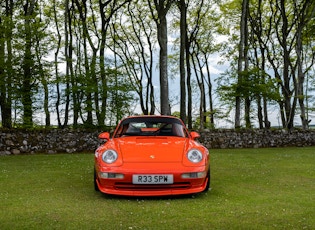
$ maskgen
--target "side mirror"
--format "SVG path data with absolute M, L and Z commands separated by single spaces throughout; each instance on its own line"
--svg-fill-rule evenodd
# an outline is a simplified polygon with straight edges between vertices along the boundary
M 109 140 L 110 138 L 110 134 L 107 132 L 103 132 L 99 134 L 98 138 L 101 139 Z
M 194 140 L 200 137 L 200 134 L 194 131 L 193 130 L 190 134 L 191 138 Z

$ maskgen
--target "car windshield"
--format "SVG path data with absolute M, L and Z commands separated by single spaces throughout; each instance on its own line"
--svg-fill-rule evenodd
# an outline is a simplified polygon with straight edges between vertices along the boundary
M 122 121 L 116 131 L 113 137 L 132 136 L 171 136 L 186 137 L 187 133 L 185 128 L 182 123 L 178 119 L 169 117 L 131 117 L 133 118 L 128 118 Z

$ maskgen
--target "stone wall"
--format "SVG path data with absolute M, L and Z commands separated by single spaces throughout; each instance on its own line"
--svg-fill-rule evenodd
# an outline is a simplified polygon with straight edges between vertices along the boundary
M 69 130 L 61 130 L 54 129 L 50 130 L 33 131 L 11 130 L 0 130 L 0 155 L 43 153 L 53 154 L 58 153 L 93 152 L 101 142 L 98 138 L 99 131 Z M 201 134 L 200 142 L 209 148 L 257 148 L 270 147 L 309 146 L 315 146 L 315 131 L 296 131 L 288 132 L 281 130 L 242 130 L 238 131 L 232 130 L 212 130 L 199 133 Z
M 201 132 L 200 135 L 201 135 L 200 142 L 209 148 L 253 148 L 276 147 L 291 147 L 295 146 L 299 147 L 308 146 L 315 146 L 315 131 L 313 130 L 301 131 L 303 130 L 295 130 L 290 132 L 283 130 L 241 130 L 237 131 L 233 130 L 214 130 L 207 132 Z
M 100 143 L 97 135 L 101 132 L 95 131 L 91 131 L 59 129 L 52 129 L 50 130 L 42 130 L 40 131 L 36 130 L 32 131 L 14 130 L 10 130 L 6 131 L 0 130 L 0 155 L 20 154 L 41 153 L 66 153 L 89 152 L 93 152 Z

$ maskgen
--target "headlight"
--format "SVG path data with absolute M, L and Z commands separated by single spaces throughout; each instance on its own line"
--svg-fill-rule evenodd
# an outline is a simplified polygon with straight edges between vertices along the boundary
M 188 160 L 194 163 L 199 163 L 202 159 L 202 154 L 199 150 L 195 149 L 190 150 L 187 154 L 187 158 L 190 159 Z
M 110 164 L 116 161 L 118 157 L 118 153 L 117 155 L 116 151 L 112 150 L 107 150 L 103 153 L 102 158 L 102 160 L 107 163 Z

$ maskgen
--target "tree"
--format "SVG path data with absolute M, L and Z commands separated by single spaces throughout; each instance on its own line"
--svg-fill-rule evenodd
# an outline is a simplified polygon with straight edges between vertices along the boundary
M 85 103 L 86 107 L 85 108 L 86 118 L 83 120 L 86 126 L 93 126 L 93 95 L 94 97 L 94 102 L 97 108 L 96 113 L 96 117 L 98 118 L 98 122 L 102 124 L 103 118 L 101 122 L 100 118 L 98 100 L 99 91 L 98 90 L 98 84 L 96 74 L 96 57 L 99 47 L 99 41 L 97 40 L 96 42 L 92 40 L 92 36 L 90 35 L 90 31 L 97 34 L 94 36 L 98 37 L 97 30 L 95 23 L 87 23 L 90 21 L 95 22 L 95 15 L 93 11 L 93 7 L 90 8 L 92 12 L 91 13 L 91 19 L 88 15 L 88 8 L 86 0 L 81 1 L 75 0 L 76 6 L 78 10 L 79 14 L 80 21 L 82 24 L 82 30 L 80 34 L 82 36 L 83 52 L 83 63 L 85 75 L 83 79 L 85 88 L 84 92 L 85 96 Z M 88 53 L 91 48 L 92 58 Z
M 192 123 L 193 111 L 192 107 L 193 103 L 192 98 L 192 82 L 194 79 L 199 80 L 207 84 L 209 90 L 208 95 L 211 94 L 211 86 L 210 73 L 208 63 L 209 62 L 208 57 L 213 51 L 211 49 L 213 45 L 212 34 L 214 31 L 211 25 L 215 25 L 214 20 L 215 15 L 211 8 L 211 4 L 205 4 L 205 1 L 182 1 L 178 1 L 177 3 L 180 13 L 180 19 L 179 23 L 175 20 L 173 24 L 174 30 L 178 30 L 178 24 L 180 28 L 180 38 L 174 42 L 174 47 L 178 43 L 180 44 L 179 51 L 180 86 L 181 95 L 180 104 L 180 108 L 181 118 L 187 122 L 188 128 L 192 129 Z M 203 106 L 202 113 L 206 114 L 206 100 L 203 96 Z M 206 95 L 205 87 L 205 84 L 204 84 L 202 88 L 198 88 Z M 199 69 L 201 66 L 206 69 L 206 75 L 201 72 L 205 69 Z M 199 73 L 201 74 L 202 78 L 198 78 Z M 209 105 L 212 101 L 210 96 Z M 187 117 L 186 114 L 186 105 L 187 107 Z M 206 82 L 205 75 L 208 78 Z M 186 98 L 187 100 L 187 106 L 186 103 Z M 195 75 L 192 74 L 193 71 Z
M 296 49 L 297 61 L 296 59 L 297 65 L 297 71 L 296 92 L 296 96 L 298 100 L 300 107 L 301 114 L 300 116 L 303 129 L 308 129 L 309 122 L 311 122 L 307 119 L 306 112 L 305 103 L 304 87 L 305 77 L 305 73 L 314 63 L 314 52 L 310 55 L 312 58 L 310 62 L 303 69 L 303 53 L 307 51 L 303 50 L 306 45 L 303 45 L 303 38 L 305 42 L 305 37 L 304 33 L 309 22 L 314 18 L 315 12 L 315 3 L 310 1 L 305 1 L 298 4 L 298 2 L 294 2 L 294 9 L 295 15 L 297 19 L 296 40 Z
M 24 41 L 24 54 L 22 66 L 23 71 L 22 75 L 22 80 L 21 91 L 23 110 L 23 125 L 26 127 L 33 127 L 33 110 L 32 106 L 33 106 L 32 98 L 33 94 L 32 89 L 32 85 L 33 77 L 32 68 L 34 65 L 34 61 L 32 55 L 33 40 L 32 25 L 32 18 L 34 17 L 34 13 L 36 1 L 32 0 L 30 1 L 26 1 L 23 7 L 24 13 L 24 36 L 25 34 Z
M 238 69 L 237 67 L 238 75 L 238 82 L 242 82 L 242 72 L 247 71 L 248 67 L 248 59 L 247 55 L 248 47 L 248 23 L 247 25 L 248 17 L 248 11 L 249 1 L 247 0 L 242 0 L 242 10 L 240 24 L 240 38 L 238 52 L 239 57 L 238 58 Z M 241 98 L 239 94 L 237 94 L 235 98 L 235 128 L 239 128 L 241 126 L 240 121 Z M 246 112 L 245 110 L 246 116 L 246 126 L 249 126 L 249 103 L 248 99 L 244 99 L 246 100 L 245 108 L 246 106 Z
M 279 86 L 284 99 L 278 101 L 279 105 L 282 123 L 284 127 L 290 130 L 294 127 L 294 117 L 296 113 L 296 107 L 299 100 L 300 105 L 302 124 L 305 129 L 308 123 L 305 117 L 304 99 L 305 100 L 303 87 L 304 83 L 304 74 L 310 69 L 306 66 L 312 65 L 312 62 L 306 64 L 304 72 L 302 65 L 303 40 L 302 36 L 303 32 L 314 13 L 314 3 L 308 0 L 300 1 L 290 1 L 278 0 L 275 2 L 269 0 L 269 5 L 272 13 L 269 21 L 274 23 L 274 27 L 271 33 L 273 33 L 274 40 L 270 38 L 269 43 L 266 47 L 268 49 L 267 56 L 270 63 L 273 69 L 275 76 L 278 80 Z
M 34 39 L 35 55 L 35 60 L 37 72 L 37 77 L 43 88 L 43 93 L 44 97 L 37 98 L 41 102 L 38 106 L 38 109 L 41 109 L 41 103 L 43 104 L 43 108 L 45 116 L 45 126 L 50 128 L 51 122 L 51 118 L 50 114 L 49 103 L 50 97 L 49 92 L 50 74 L 51 66 L 49 62 L 44 60 L 44 58 L 49 52 L 50 48 L 51 40 L 48 34 L 49 30 L 48 28 L 50 18 L 45 17 L 42 12 L 40 12 L 38 22 L 39 26 L 39 30 L 35 34 Z M 41 95 L 41 93 L 38 93 L 37 97 Z M 42 92 L 39 88 L 38 92 Z M 45 9 L 40 9 L 41 11 Z
M 180 11 L 180 117 L 183 122 L 186 123 L 186 115 L 187 117 L 186 110 L 186 83 L 185 56 L 185 52 L 187 33 L 187 9 L 188 7 L 185 0 L 179 0 L 177 4 Z
M 1 114 L 2 126 L 6 128 L 12 128 L 12 112 L 11 114 L 12 106 L 12 78 L 13 74 L 12 61 L 13 57 L 12 51 L 13 17 L 13 0 L 6 0 L 4 7 L 5 11 L 0 11 L 0 106 Z
M 72 12 L 70 7 L 69 0 L 65 0 L 63 7 L 64 7 L 64 18 L 63 16 L 64 24 L 64 58 L 66 63 L 65 72 L 62 78 L 58 72 L 58 57 L 59 51 L 61 44 L 61 37 L 57 15 L 56 5 L 54 8 L 54 16 L 57 33 L 58 41 L 56 48 L 55 56 L 56 90 L 56 94 L 57 99 L 55 104 L 57 117 L 58 127 L 63 128 L 67 127 L 69 119 L 70 95 L 70 79 L 69 77 L 70 73 L 73 73 L 72 60 L 73 49 L 72 38 L 72 25 L 71 27 L 72 19 Z M 74 105 L 74 117 L 73 124 L 76 125 L 77 119 L 76 107 Z M 61 103 L 64 102 L 60 99 L 64 97 L 65 99 L 65 104 L 63 109 L 60 109 Z M 62 123 L 61 115 L 61 111 L 64 111 L 64 118 Z M 60 89 L 64 87 L 64 90 Z
M 167 72 L 168 70 L 167 57 L 168 53 L 167 42 L 167 20 L 166 16 L 170 8 L 176 0 L 153 0 L 154 6 L 153 8 L 151 1 L 152 0 L 148 0 L 148 2 L 151 12 L 153 18 L 157 26 L 157 31 L 158 41 L 160 48 L 159 64 L 160 76 L 160 98 L 161 114 L 167 115 L 171 115 L 169 100 L 168 74 Z
M 154 63 L 158 57 L 160 93 L 160 109 L 162 114 L 171 114 L 169 94 L 169 71 L 179 81 L 180 99 L 180 116 L 190 129 L 193 125 L 193 120 L 198 116 L 200 128 L 214 127 L 214 121 L 219 115 L 219 109 L 223 115 L 233 110 L 235 114 L 234 127 L 238 128 L 243 124 L 250 129 L 255 118 L 261 128 L 271 128 L 271 123 L 269 119 L 270 108 L 277 106 L 283 127 L 289 129 L 293 128 L 296 115 L 300 116 L 302 127 L 307 130 L 310 121 L 308 113 L 312 110 L 314 71 L 315 54 L 314 45 L 314 26 L 315 2 L 310 0 L 252 0 L 205 1 L 183 0 L 144 0 L 136 2 L 129 0 L 108 0 L 104 1 L 84 0 L 54 0 L 49 2 L 33 0 L 22 1 L 2 0 L 0 12 L 0 105 L 2 126 L 9 128 L 15 125 L 31 127 L 37 124 L 38 115 L 45 116 L 45 125 L 50 127 L 53 111 L 57 116 L 58 127 L 62 128 L 72 125 L 76 127 L 82 124 L 88 126 L 111 124 L 130 113 L 137 102 L 143 114 L 154 114 L 157 109 Z M 219 87 L 215 88 L 215 76 L 211 71 L 211 55 L 220 49 L 221 53 L 231 64 L 226 74 L 217 79 Z M 216 34 L 221 33 L 229 39 L 225 44 L 216 40 Z M 217 94 L 221 96 L 220 107 L 216 107 Z M 159 55 L 155 55 L 157 44 L 159 45 Z M 218 8 L 221 14 L 217 18 Z M 172 31 L 168 31 L 169 25 Z
M 107 80 L 108 80 L 106 76 L 106 60 L 105 56 L 107 37 L 107 33 L 110 26 L 110 22 L 112 18 L 117 11 L 122 8 L 132 0 L 123 0 L 119 1 L 113 0 L 109 0 L 104 2 L 103 1 L 99 1 L 99 10 L 101 23 L 100 32 L 101 30 L 100 43 L 100 54 L 99 58 L 100 68 L 100 80 L 102 87 L 101 93 L 102 92 L 100 100 L 101 102 L 101 106 L 97 108 L 97 111 L 99 111 L 99 121 L 100 125 L 104 124 L 105 116 L 106 118 L 107 100 Z
M 122 10 L 113 23 L 111 31 L 113 45 L 108 47 L 114 47 L 113 51 L 119 58 L 122 63 L 126 73 L 126 77 L 129 81 L 133 91 L 137 93 L 139 100 L 142 113 L 147 115 L 150 114 L 154 114 L 156 109 L 154 91 L 155 93 L 153 82 L 153 66 L 155 41 L 154 39 L 156 32 L 152 24 L 152 19 L 145 0 L 136 4 L 128 4 L 127 10 Z
M 200 0 L 196 8 L 195 20 L 190 19 L 190 25 L 194 20 L 198 26 L 198 30 L 196 30 L 196 34 L 195 38 L 192 42 L 192 46 L 191 49 L 193 53 L 192 60 L 197 62 L 198 70 L 200 77 L 199 79 L 197 74 L 195 70 L 197 80 L 200 90 L 200 104 L 203 106 L 200 106 L 200 125 L 204 125 L 205 127 L 210 128 L 214 128 L 214 118 L 215 110 L 213 104 L 213 97 L 212 82 L 210 70 L 209 65 L 211 61 L 210 58 L 213 53 L 217 52 L 220 45 L 216 44 L 215 39 L 219 25 L 217 24 L 218 18 L 216 14 L 215 9 L 201 1 Z M 206 117 L 209 116 L 209 119 Z M 203 127 L 199 127 L 202 129 Z
M 251 33 L 249 37 L 249 42 L 253 50 L 252 55 L 253 55 L 252 59 L 252 63 L 256 69 L 258 69 L 261 74 L 260 78 L 262 83 L 264 83 L 269 74 L 266 74 L 266 48 L 265 48 L 270 34 L 271 28 L 266 21 L 269 19 L 263 18 L 263 13 L 265 6 L 262 1 L 263 0 L 258 0 L 258 2 L 251 5 L 249 13 L 249 20 Z M 268 102 L 266 98 L 258 94 L 256 98 L 257 104 L 257 115 L 260 129 L 266 128 L 269 129 L 270 127 L 270 122 L 268 116 Z

